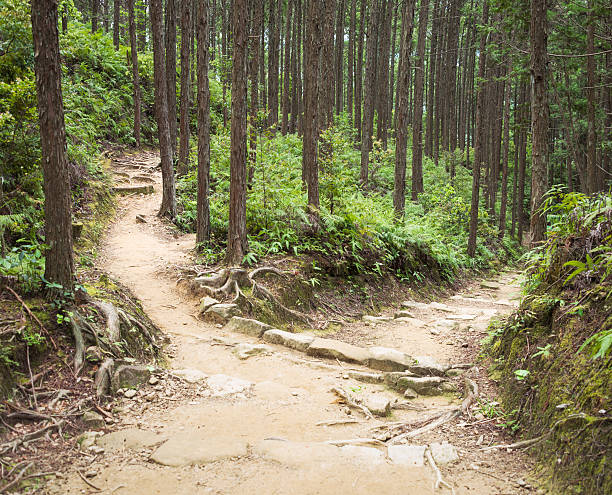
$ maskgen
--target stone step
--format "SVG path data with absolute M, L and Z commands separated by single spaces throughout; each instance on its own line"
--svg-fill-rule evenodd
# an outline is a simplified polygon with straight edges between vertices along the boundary
M 154 191 L 154 187 L 151 185 L 132 185 L 128 186 L 117 186 L 113 188 L 113 192 L 120 195 L 141 194 L 152 194 Z

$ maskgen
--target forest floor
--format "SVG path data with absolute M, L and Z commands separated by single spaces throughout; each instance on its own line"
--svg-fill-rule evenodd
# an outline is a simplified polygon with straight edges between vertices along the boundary
M 459 457 L 448 464 L 438 463 L 443 479 L 455 488 L 453 493 L 479 495 L 536 493 L 529 479 L 534 464 L 522 451 L 507 449 L 482 450 L 485 446 L 516 442 L 502 425 L 506 420 L 495 403 L 495 387 L 480 364 L 472 367 L 464 373 L 479 385 L 479 399 L 466 414 L 407 441 L 420 448 L 392 455 L 385 444 L 365 440 L 393 427 L 425 424 L 427 419 L 455 409 L 462 401 L 458 394 L 418 396 L 387 417 L 367 418 L 341 404 L 331 389 L 338 386 L 356 397 L 378 396 L 404 402 L 404 397 L 380 384 L 354 380 L 355 371 L 372 372 L 363 366 L 312 357 L 285 347 L 270 345 L 263 353 L 241 360 L 234 349 L 238 344 L 260 344 L 259 339 L 239 333 L 233 333 L 198 318 L 198 299 L 177 286 L 175 267 L 193 265 L 194 235 L 180 235 L 156 217 L 161 195 L 161 179 L 155 152 L 124 156 L 113 161 L 116 178 L 130 184 L 153 184 L 154 193 L 121 196 L 117 218 L 106 236 L 98 265 L 131 289 L 154 322 L 170 337 L 169 366 L 131 397 L 117 397 L 110 410 L 115 422 L 104 427 L 93 448 L 72 451 L 66 471 L 44 489 L 51 494 L 99 493 L 120 495 L 169 494 L 321 494 L 452 493 L 442 486 L 434 490 L 435 473 L 422 456 L 428 444 L 449 442 Z M 516 272 L 499 274 L 494 281 L 474 280 L 438 305 L 412 305 L 409 317 L 368 323 L 359 321 L 347 324 L 334 334 L 324 337 L 364 346 L 387 346 L 418 356 L 429 356 L 441 363 L 475 362 L 491 317 L 510 312 L 520 296 Z

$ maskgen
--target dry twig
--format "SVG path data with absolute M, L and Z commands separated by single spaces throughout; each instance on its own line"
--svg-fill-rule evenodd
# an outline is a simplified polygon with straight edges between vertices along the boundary
M 374 419 L 374 417 L 370 410 L 365 406 L 356 402 L 345 390 L 340 387 L 335 387 L 330 390 L 344 400 L 349 406 L 359 410 L 369 419 Z
M 437 466 L 434 460 L 429 448 L 426 448 L 425 455 L 430 465 L 436 476 L 436 479 L 434 483 L 434 490 L 438 490 L 440 486 L 445 486 L 450 490 L 452 495 L 456 494 L 455 493 L 454 488 L 442 478 L 441 471 Z

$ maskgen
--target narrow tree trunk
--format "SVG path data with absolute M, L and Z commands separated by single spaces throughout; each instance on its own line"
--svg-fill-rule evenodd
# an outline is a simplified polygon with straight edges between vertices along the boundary
M 279 79 L 279 46 L 280 28 L 281 18 L 277 19 L 277 3 L 282 0 L 269 0 L 269 25 L 268 64 L 268 110 L 269 114 L 268 123 L 270 127 L 275 125 L 278 121 L 278 101 Z
M 587 23 L 587 58 L 586 62 L 587 80 L 587 87 L 586 91 L 587 97 L 587 144 L 586 149 L 587 188 L 588 194 L 594 194 L 599 190 L 598 177 L 596 161 L 596 132 L 595 128 L 596 124 L 595 119 L 595 58 L 593 54 L 595 50 L 594 45 L 594 25 L 595 21 L 593 13 L 594 6 L 592 0 L 588 0 L 588 9 L 589 11 Z
M 137 12 L 137 25 L 138 51 L 146 51 L 146 46 L 147 18 L 147 0 L 137 0 L 137 4 L 136 4 L 139 8 Z
M 176 0 L 166 0 L 166 35 L 165 39 L 166 55 L 166 78 L 167 84 L 168 114 L 170 135 L 173 154 L 176 153 L 177 129 L 176 74 Z
M 285 33 L 285 43 L 284 47 L 285 51 L 284 56 L 283 87 L 282 110 L 282 122 L 281 131 L 283 135 L 287 134 L 289 127 L 289 112 L 291 81 L 290 77 L 291 33 L 291 27 L 293 7 L 294 7 L 293 0 L 289 0 L 287 6 L 286 24 Z
M 207 2 L 197 2 L 198 7 L 196 32 L 198 37 L 197 50 L 197 111 L 198 133 L 198 180 L 196 226 L 196 244 L 207 242 L 210 238 L 209 184 L 210 166 L 210 97 L 208 73 L 209 69 L 209 49 L 208 44 L 209 16 Z
M 409 84 L 410 60 L 414 13 L 414 0 L 405 0 L 404 5 L 403 20 L 400 45 L 400 53 L 398 73 L 398 84 L 396 104 L 397 108 L 396 113 L 397 117 L 395 130 L 396 138 L 395 161 L 394 192 L 393 198 L 395 215 L 399 218 L 404 214 L 405 202 L 406 166 L 406 159 L 408 115 L 408 98 L 410 90 Z
M 353 113 L 354 83 L 355 59 L 355 45 L 356 23 L 356 6 L 357 0 L 350 0 L 350 6 L 349 36 L 348 45 L 348 56 L 347 79 L 347 87 L 346 91 L 347 97 L 347 105 L 346 105 L 348 117 L 351 124 L 354 122 Z
M 249 54 L 249 67 L 248 67 L 250 83 L 249 124 L 249 165 L 247 177 L 247 183 L 250 188 L 255 172 L 255 167 L 257 156 L 257 115 L 259 108 L 259 98 L 258 91 L 259 83 L 258 79 L 259 73 L 259 34 L 263 20 L 263 7 L 262 3 L 255 0 L 249 1 L 251 9 L 250 19 Z
M 113 11 L 113 41 L 115 49 L 118 50 L 120 41 L 119 35 L 120 29 L 120 12 L 121 0 L 114 0 Z M 129 5 L 128 8 L 129 10 Z
M 291 116 L 289 126 L 289 132 L 293 133 L 297 132 L 297 123 L 299 111 L 299 106 L 298 77 L 299 79 L 298 68 L 300 65 L 300 53 L 297 46 L 301 46 L 301 26 L 300 22 L 301 10 L 301 0 L 294 0 L 295 12 L 293 23 L 293 27 L 291 55 Z
M 472 190 L 468 245 L 467 250 L 468 256 L 474 257 L 476 251 L 479 201 L 480 183 L 480 172 L 482 161 L 483 153 L 482 153 L 483 125 L 484 94 L 483 87 L 486 84 L 484 80 L 487 56 L 486 52 L 487 38 L 486 32 L 482 32 L 479 49 L 479 59 L 478 82 L 476 98 L 476 121 L 474 133 L 474 163 L 472 169 Z M 484 0 L 482 17 L 483 17 L 482 25 L 486 27 L 488 23 L 488 0 Z
M 321 130 L 330 126 L 333 122 L 334 92 L 334 22 L 335 6 L 336 0 L 324 0 L 325 9 L 323 21 L 321 64 L 321 83 L 319 103 L 322 119 L 319 123 Z
M 531 0 L 531 64 L 532 86 L 532 162 L 531 217 L 530 225 L 531 235 L 531 245 L 535 246 L 544 240 L 546 229 L 546 217 L 540 210 L 547 187 L 547 169 L 549 109 L 547 93 L 548 89 L 547 50 L 547 0 Z
M 415 78 L 414 101 L 413 128 L 412 159 L 412 178 L 411 197 L 413 201 L 418 201 L 418 194 L 423 192 L 423 173 L 422 169 L 423 141 L 422 131 L 423 121 L 422 117 L 423 109 L 424 69 L 425 47 L 429 8 L 429 0 L 421 0 L 421 6 L 419 16 L 419 26 L 417 48 L 417 54 L 415 62 Z
M 433 157 L 434 127 L 434 111 L 436 71 L 440 69 L 436 66 L 438 47 L 438 40 L 439 36 L 441 19 L 439 13 L 441 0 L 434 0 L 434 5 L 429 58 L 428 73 L 428 85 L 426 111 L 425 152 L 425 156 Z
M 168 116 L 168 106 L 166 70 L 163 39 L 162 6 L 162 0 L 150 0 L 150 11 L 153 42 L 155 94 L 155 102 L 158 127 L 163 188 L 162 201 L 158 216 L 166 215 L 173 219 L 176 215 L 176 204 L 175 183 L 173 165 L 173 154 Z
M 387 127 L 391 127 L 391 117 L 393 113 L 395 78 L 395 62 L 396 44 L 397 26 L 399 14 L 398 11 L 400 3 L 394 1 L 393 18 L 392 36 L 391 43 L 391 48 L 389 66 L 389 85 L 388 100 L 386 112 L 386 117 Z M 395 122 L 393 122 L 393 126 L 395 129 Z
M 338 7 L 336 15 L 335 51 L 335 103 L 336 115 L 339 115 L 342 110 L 343 104 L 343 91 L 344 81 L 343 77 L 344 73 L 344 60 L 343 56 L 344 46 L 344 29 L 345 7 L 345 0 L 338 0 Z
M 373 0 L 368 21 L 367 47 L 366 64 L 365 84 L 366 91 L 364 95 L 364 112 L 362 124 L 361 156 L 360 182 L 363 188 L 367 185 L 369 173 L 369 153 L 372 148 L 372 136 L 373 130 L 374 108 L 376 93 L 375 83 L 376 79 L 376 51 L 378 43 L 379 7 L 379 0 Z
M 506 226 L 507 194 L 508 172 L 509 147 L 510 133 L 510 109 L 511 87 L 510 73 L 511 67 L 509 63 L 508 64 L 507 77 L 505 91 L 503 125 L 504 129 L 503 142 L 502 175 L 501 199 L 499 219 L 499 239 L 502 240 L 505 234 Z
M 248 4 L 247 0 L 233 0 L 232 19 L 233 46 L 232 87 L 231 148 L 230 165 L 230 195 L 227 258 L 228 264 L 237 265 L 241 264 L 248 249 L 246 226 L 246 156 L 247 92 L 247 56 L 248 28 L 247 24 Z
M 523 237 L 523 233 L 525 230 L 525 213 L 524 209 L 525 195 L 526 162 L 527 154 L 527 131 L 529 110 L 528 105 L 527 91 L 528 91 L 527 85 L 524 81 L 522 84 L 521 97 L 522 104 L 521 113 L 521 124 L 519 150 L 519 169 L 518 184 L 517 207 L 518 231 L 517 237 L 520 245 L 522 245 Z
M 363 84 L 363 61 L 364 43 L 365 21 L 367 4 L 365 0 L 361 0 L 360 5 L 360 27 L 358 41 L 357 54 L 355 68 L 355 103 L 354 107 L 355 121 L 355 127 L 357 134 L 356 139 L 357 143 L 362 141 L 362 106 Z
M 61 81 L 62 74 L 60 60 L 57 4 L 56 0 L 33 0 L 31 11 L 32 33 L 34 45 L 34 67 L 35 71 L 41 144 L 41 161 L 43 173 L 45 228 L 45 243 L 48 247 L 45 254 L 45 280 L 62 285 L 64 290 L 71 291 L 73 287 L 74 270 L 72 232 L 71 197 L 66 150 L 66 140 Z
M 99 1 L 101 0 L 91 0 L 91 32 L 94 33 L 98 30 L 98 15 Z
M 141 114 L 141 104 L 140 87 L 138 61 L 136 34 L 136 29 L 134 15 L 134 0 L 127 0 L 129 30 L 131 53 L 131 59 L 133 82 L 134 117 L 134 136 L 137 148 L 140 148 Z
M 190 0 L 181 0 L 181 53 L 180 108 L 180 132 L 179 155 L 177 170 L 179 177 L 188 173 L 190 131 L 189 126 L 190 102 L 191 91 L 190 88 L 191 35 L 192 21 L 191 14 L 192 6 Z

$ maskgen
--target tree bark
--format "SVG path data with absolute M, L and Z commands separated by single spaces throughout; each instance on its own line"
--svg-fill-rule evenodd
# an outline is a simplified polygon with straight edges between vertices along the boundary
M 320 115 L 322 118 L 319 122 L 320 131 L 330 126 L 333 122 L 334 92 L 334 22 L 335 6 L 336 0 L 323 0 L 324 8 L 324 15 L 322 27 L 323 31 L 322 36 L 321 70 L 320 78 L 321 78 L 319 98 Z
M 345 0 L 338 0 L 338 6 L 336 14 L 335 52 L 335 105 L 336 115 L 339 115 L 342 110 L 343 96 L 343 88 L 344 82 L 343 78 L 344 72 L 344 61 L 343 57 L 344 45 L 344 29 L 345 7 Z
M 134 15 L 134 0 L 127 0 L 129 29 L 131 53 L 131 58 L 133 85 L 134 117 L 134 136 L 136 143 L 136 147 L 140 149 L 141 139 L 140 135 L 141 131 L 141 99 L 138 60 L 136 35 L 136 29 Z
M 191 91 L 190 87 L 191 49 L 191 38 L 192 20 L 191 16 L 192 6 L 190 0 L 181 0 L 181 59 L 180 102 L 180 132 L 179 155 L 177 170 L 179 177 L 188 173 L 190 131 L 189 126 L 190 103 Z
M 285 33 L 283 84 L 282 111 L 282 118 L 281 131 L 283 135 L 287 134 L 289 127 L 289 113 L 291 82 L 290 72 L 291 42 L 291 27 L 292 15 L 294 7 L 294 0 L 289 0 L 287 6 L 286 24 Z
M 364 40 L 365 21 L 367 4 L 365 0 L 361 0 L 360 5 L 360 26 L 358 38 L 358 42 L 355 69 L 355 102 L 354 106 L 356 137 L 357 142 L 362 142 L 362 106 L 363 84 L 363 62 Z
M 530 222 L 531 238 L 531 245 L 535 246 L 544 240 L 546 229 L 546 216 L 540 210 L 547 187 L 548 141 L 549 110 L 547 93 L 548 89 L 548 81 L 547 30 L 547 0 L 531 0 L 531 64 L 532 88 L 532 156 L 531 218 Z
M 35 71 L 41 144 L 41 159 L 43 174 L 43 186 L 45 198 L 44 210 L 45 218 L 45 242 L 48 248 L 45 254 L 45 277 L 48 282 L 60 284 L 65 290 L 72 291 L 74 274 L 70 185 L 66 149 L 66 140 L 61 81 L 57 2 L 53 0 L 33 0 L 31 12 L 32 32 L 34 47 L 34 67 Z
M 98 29 L 98 16 L 99 4 L 100 0 L 91 0 L 91 30 L 92 34 L 96 32 Z
M 232 89 L 231 146 L 230 167 L 230 203 L 227 254 L 227 263 L 233 265 L 240 265 L 248 249 L 246 226 L 246 156 L 247 92 L 247 80 L 248 4 L 247 0 L 233 0 L 232 19 L 233 46 Z
M 595 56 L 592 54 L 595 52 L 594 41 L 594 25 L 595 21 L 593 13 L 593 0 L 588 0 L 587 39 L 587 58 L 586 62 L 587 82 L 587 87 L 586 91 L 587 99 L 587 147 L 586 152 L 587 188 L 588 194 L 595 194 L 599 189 L 597 168 L 596 161 L 596 145 L 595 98 Z
M 166 55 L 166 72 L 168 107 L 168 116 L 171 142 L 173 154 L 176 154 L 177 134 L 177 114 L 176 91 L 177 88 L 176 77 L 176 7 L 175 0 L 166 0 L 166 35 L 165 39 Z
M 487 34 L 485 30 L 480 36 L 479 55 L 478 84 L 476 98 L 476 109 L 474 137 L 474 163 L 472 169 L 472 189 L 469 234 L 467 250 L 468 256 L 474 257 L 476 252 L 480 185 L 480 173 L 482 162 L 483 152 L 482 154 L 483 126 L 484 93 L 483 87 L 486 83 L 484 80 L 487 56 L 486 52 L 487 40 Z M 482 24 L 486 29 L 488 22 L 488 0 L 484 0 L 482 16 L 483 19 Z
M 121 0 L 114 0 L 113 9 L 113 43 L 115 47 L 115 50 L 118 50 L 120 41 L 119 37 L 120 19 L 120 10 Z M 129 10 L 129 5 L 128 8 Z
M 510 63 L 508 63 L 507 78 L 505 84 L 504 110 L 503 121 L 504 132 L 503 139 L 502 175 L 501 200 L 499 218 L 499 239 L 502 240 L 505 234 L 506 224 L 507 196 L 508 174 L 509 146 L 510 134 L 510 113 L 511 83 L 510 74 L 511 68 Z
M 355 55 L 356 16 L 356 6 L 357 0 L 350 0 L 350 12 L 349 31 L 348 50 L 347 83 L 346 93 L 347 95 L 347 105 L 346 105 L 349 122 L 351 125 L 354 121 L 353 113 L 354 89 Z
M 150 0 L 150 11 L 153 42 L 154 68 L 155 100 L 158 128 L 163 188 L 162 201 L 158 215 L 167 216 L 173 219 L 176 215 L 176 202 L 175 183 L 173 167 L 173 154 L 168 116 L 168 106 L 166 70 L 163 39 L 162 6 L 161 0 Z
M 210 166 L 210 97 L 208 73 L 209 69 L 209 48 L 208 43 L 209 21 L 208 2 L 200 0 L 197 4 L 197 27 L 196 31 L 198 39 L 197 48 L 197 111 L 198 133 L 198 175 L 196 226 L 196 244 L 206 243 L 210 238 L 210 214 L 209 210 Z
M 423 176 L 422 165 L 423 145 L 422 126 L 424 75 L 424 64 L 426 35 L 428 22 L 429 6 L 429 0 L 421 0 L 421 4 L 419 16 L 419 26 L 417 48 L 417 54 L 415 64 L 414 112 L 413 117 L 412 168 L 412 178 L 411 197 L 413 201 L 418 201 L 418 194 L 423 192 Z
M 395 132 L 396 136 L 394 191 L 393 199 L 395 215 L 399 218 L 404 214 L 405 202 L 406 168 L 406 158 L 408 115 L 408 98 L 410 90 L 409 84 L 410 62 L 410 56 L 412 40 L 414 12 L 414 0 L 405 0 L 404 5 L 403 19 L 400 46 L 400 53 L 398 73 L 398 85 L 396 103 L 397 107 L 396 114 L 397 115 Z
M 278 110 L 279 72 L 279 57 L 280 59 L 279 48 L 280 28 L 281 18 L 277 19 L 277 4 L 282 0 L 269 0 L 269 25 L 268 64 L 268 126 L 275 126 L 278 121 Z

